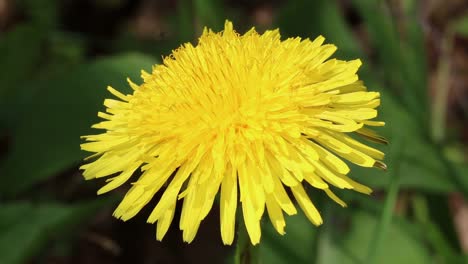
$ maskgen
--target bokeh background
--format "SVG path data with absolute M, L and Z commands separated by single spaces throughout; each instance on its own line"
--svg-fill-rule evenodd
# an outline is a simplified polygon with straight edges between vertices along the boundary
M 468 2 L 463 0 L 251 0 L 94 0 L 0 0 L 0 263 L 100 263 L 391 263 L 468 263 L 468 168 L 467 163 L 468 121 Z M 364 64 L 359 73 L 369 89 L 382 92 L 380 118 L 388 124 L 378 131 L 391 142 L 386 146 L 375 146 L 386 152 L 387 171 L 352 168 L 352 177 L 376 190 L 370 197 L 345 190 L 337 193 L 349 203 L 345 210 L 311 189 L 309 193 L 326 220 L 321 227 L 313 227 L 302 214 L 287 218 L 286 236 L 277 235 L 268 220 L 264 221 L 261 245 L 248 249 L 241 245 L 229 247 L 222 245 L 219 229 L 219 213 L 216 205 L 202 225 L 194 242 L 189 245 L 182 242 L 177 216 L 163 242 L 155 241 L 155 226 L 146 224 L 147 210 L 125 223 L 111 217 L 113 209 L 128 188 L 128 184 L 115 192 L 97 197 L 96 192 L 103 181 L 85 182 L 78 168 L 87 154 L 80 150 L 80 136 L 95 133 L 89 126 L 98 121 L 96 113 L 103 110 L 102 101 L 109 96 L 105 86 L 109 85 L 128 93 L 127 76 L 139 84 L 141 68 L 147 71 L 183 42 L 196 42 L 204 26 L 220 31 L 226 19 L 230 19 L 241 34 L 253 26 L 259 31 L 279 27 L 283 37 L 314 38 L 320 34 L 339 48 L 335 56 L 344 59 L 361 58 Z

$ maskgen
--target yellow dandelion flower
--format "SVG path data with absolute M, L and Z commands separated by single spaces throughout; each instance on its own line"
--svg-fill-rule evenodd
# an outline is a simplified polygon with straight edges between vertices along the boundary
M 297 214 L 290 192 L 313 225 L 319 225 L 323 222 L 320 214 L 309 198 L 304 188 L 306 184 L 322 191 L 341 206 L 346 204 L 332 192 L 332 186 L 342 189 L 352 189 L 369 195 L 371 189 L 354 181 L 347 176 L 350 169 L 343 159 L 364 167 L 383 167 L 383 153 L 359 142 L 348 134 L 354 132 L 372 140 L 383 141 L 367 126 L 383 126 L 383 122 L 369 121 L 377 116 L 376 108 L 380 103 L 379 92 L 368 92 L 356 73 L 361 64 L 360 60 L 345 61 L 329 58 L 337 48 L 333 45 L 323 44 L 324 38 L 320 36 L 314 40 L 291 38 L 282 41 L 278 30 L 267 31 L 260 35 L 253 28 L 244 35 L 236 33 L 231 22 L 227 21 L 223 32 L 217 33 L 205 29 L 196 46 L 186 43 L 163 60 L 163 64 L 154 66 L 151 73 L 142 72 L 143 84 L 137 85 L 129 81 L 134 93 L 125 95 L 108 86 L 109 91 L 119 99 L 105 99 L 106 112 L 97 115 L 105 120 L 92 127 L 106 130 L 102 134 L 83 136 L 88 142 L 81 145 L 82 149 L 93 153 L 94 161 L 82 166 L 85 179 L 108 177 L 106 185 L 99 190 L 98 194 L 109 192 L 129 180 L 136 170 L 141 170 L 141 176 L 135 181 L 113 215 L 125 221 L 136 215 L 158 191 L 164 192 L 148 219 L 148 223 L 157 223 L 156 239 L 161 240 L 171 224 L 178 200 L 183 200 L 179 227 L 183 232 L 183 240 L 189 243 L 193 240 L 202 221 L 210 211 L 219 192 L 221 238 L 224 244 L 231 244 L 234 238 L 236 213 L 239 200 L 246 228 L 252 244 L 259 243 L 261 235 L 260 221 L 266 209 L 272 224 L 281 235 L 286 225 L 283 213 L 290 215 Z

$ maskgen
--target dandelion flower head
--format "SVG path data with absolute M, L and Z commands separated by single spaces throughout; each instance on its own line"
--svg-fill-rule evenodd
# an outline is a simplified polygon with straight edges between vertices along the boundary
M 243 35 L 236 33 L 231 22 L 227 21 L 224 30 L 218 33 L 205 29 L 196 46 L 186 43 L 163 59 L 163 64 L 153 66 L 152 73 L 142 72 L 143 83 L 139 86 L 128 80 L 133 92 L 125 95 L 110 87 L 107 88 L 117 99 L 105 99 L 106 112 L 97 114 L 104 120 L 92 127 L 105 130 L 102 134 L 83 136 L 87 142 L 81 145 L 82 149 L 94 153 L 89 162 L 81 167 L 86 179 L 107 177 L 107 184 L 99 190 L 99 194 L 108 192 L 128 181 L 132 182 L 131 187 L 115 211 L 114 216 L 123 220 L 131 219 L 161 191 L 161 197 L 150 214 L 147 221 L 156 224 L 156 236 L 159 241 L 164 237 L 174 217 L 178 200 L 182 200 L 179 227 L 183 232 L 183 240 L 189 243 L 193 240 L 202 221 L 209 213 L 214 204 L 219 204 L 221 237 L 224 244 L 231 244 L 234 238 L 237 209 L 241 210 L 245 226 L 252 244 L 259 243 L 261 235 L 260 222 L 265 210 L 278 233 L 284 234 L 286 223 L 284 216 L 296 214 L 296 206 L 300 207 L 311 222 L 316 225 L 322 224 L 321 215 L 308 196 L 305 187 L 315 191 L 322 191 L 340 205 L 345 206 L 344 202 L 334 194 L 331 189 L 352 189 L 358 192 L 369 194 L 371 189 L 354 181 L 346 175 L 351 171 L 344 160 L 365 167 L 383 167 L 383 153 L 356 140 L 351 134 L 357 134 L 374 141 L 383 141 L 369 126 L 382 126 L 384 122 L 374 121 L 380 101 L 378 92 L 368 92 L 356 73 L 361 64 L 360 60 L 345 61 L 330 58 L 336 49 L 335 45 L 323 44 L 324 38 L 320 36 L 314 40 L 295 38 L 281 40 L 279 30 L 271 30 L 259 35 L 253 28 Z

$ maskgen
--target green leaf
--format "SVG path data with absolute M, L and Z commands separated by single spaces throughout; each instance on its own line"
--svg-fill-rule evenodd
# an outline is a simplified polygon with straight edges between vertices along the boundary
M 13 30 L 6 33 L 0 39 L 0 108 L 2 113 L 6 113 L 6 110 L 9 106 L 9 100 L 18 93 L 18 89 L 22 83 L 27 80 L 26 76 L 30 76 L 37 67 L 41 58 L 41 51 L 43 42 L 45 39 L 44 32 L 34 25 L 30 24 L 18 24 Z
M 338 48 L 337 56 L 341 59 L 346 59 L 362 57 L 362 51 L 352 33 L 339 9 L 336 1 L 322 0 L 317 1 L 301 0 L 287 2 L 275 22 L 280 29 L 283 36 L 290 37 L 298 37 L 314 39 L 321 34 L 326 38 L 328 43 L 335 44 Z
M 39 79 L 48 79 L 59 74 L 66 74 L 75 67 L 80 66 L 85 61 L 86 45 L 85 37 L 82 35 L 57 31 L 50 34 L 47 45 L 47 60 L 38 72 L 37 75 Z
M 199 20 L 202 27 L 207 27 L 215 31 L 215 32 L 223 30 L 224 20 L 226 17 L 224 12 L 225 8 L 221 1 L 211 0 L 194 0 L 193 3 L 196 16 Z
M 446 237 L 449 234 L 444 234 L 441 226 L 436 226 L 430 216 L 429 211 L 428 204 L 425 198 L 421 195 L 417 195 L 412 198 L 412 206 L 414 213 L 414 217 L 420 226 L 423 231 L 427 241 L 429 242 L 440 258 L 444 259 L 444 263 L 463 263 L 456 261 L 457 257 L 457 252 L 450 244 Z M 449 214 L 445 213 L 444 216 L 450 218 Z M 451 219 L 447 222 L 452 222 Z M 431 207 L 433 206 L 431 203 Z
M 317 227 L 313 226 L 311 222 L 307 219 L 301 210 L 297 210 L 299 214 L 285 217 L 286 225 L 286 234 L 282 236 L 276 232 L 276 231 L 269 222 L 263 222 L 262 239 L 259 251 L 261 263 L 269 263 L 273 264 L 278 263 L 311 263 L 311 261 L 315 255 L 315 244 L 317 232 Z
M 400 184 L 402 188 L 414 188 L 427 191 L 436 192 L 446 192 L 455 190 L 456 188 L 452 178 L 447 175 L 446 171 L 446 167 L 437 152 L 435 145 L 423 136 L 423 130 L 412 118 L 412 117 L 390 93 L 381 89 L 379 85 L 370 80 L 365 80 L 370 90 L 380 90 L 381 94 L 382 105 L 379 108 L 379 120 L 386 121 L 386 126 L 378 129 L 379 133 L 388 139 L 391 145 L 396 137 L 401 137 L 405 144 L 402 148 L 400 159 L 390 161 L 387 165 L 389 167 L 400 166 L 401 177 Z M 351 177 L 373 188 L 385 188 L 390 180 L 391 175 L 379 170 L 352 166 Z M 389 146 L 381 146 L 373 144 L 372 146 L 382 149 L 384 152 L 388 152 Z
M 351 263 L 364 263 L 369 245 L 373 236 L 373 232 L 378 222 L 378 216 L 365 211 L 354 211 L 350 216 L 350 224 L 346 231 L 341 227 L 335 227 L 328 225 L 319 239 L 319 246 L 318 250 L 319 254 L 317 263 L 338 263 L 342 264 Z M 374 263 L 431 263 L 431 257 L 429 251 L 424 245 L 420 232 L 416 232 L 418 228 L 410 223 L 394 219 L 390 225 L 388 231 L 381 244 L 382 249 L 376 257 Z
M 59 5 L 57 0 L 44 0 L 40 1 L 32 0 L 19 0 L 20 4 L 24 10 L 29 19 L 35 24 L 39 26 L 44 29 L 51 29 L 58 24 L 59 17 L 58 13 Z
M 20 123 L 14 134 L 12 149 L 1 167 L 3 180 L 0 189 L 0 194 L 11 195 L 24 190 L 41 181 L 77 163 L 88 154 L 80 151 L 80 136 L 99 132 L 89 127 L 98 121 L 97 112 L 104 109 L 102 105 L 104 98 L 113 96 L 106 91 L 106 86 L 110 85 L 123 92 L 129 92 L 130 88 L 126 82 L 127 75 L 138 83 L 138 74 L 141 69 L 149 70 L 151 65 L 155 63 L 154 59 L 146 56 L 135 54 L 127 54 L 104 59 L 100 59 L 93 63 L 84 65 L 64 76 L 51 80 L 29 84 L 38 86 L 40 93 L 35 96 L 33 101 L 24 106 L 24 114 L 20 117 Z
M 51 239 L 59 237 L 65 232 L 68 232 L 80 222 L 91 215 L 104 204 L 102 200 L 97 200 L 92 202 L 82 203 L 74 205 L 63 205 L 54 203 L 40 204 L 33 204 L 29 202 L 14 202 L 0 205 L 0 263 L 5 264 L 17 264 L 24 263 L 33 256 L 41 251 L 41 250 Z
M 401 154 L 405 143 L 401 135 L 396 135 L 389 151 L 389 155 L 390 163 L 393 163 L 393 166 L 388 168 L 388 173 L 390 177 L 387 187 L 387 191 L 382 210 L 371 241 L 368 248 L 368 253 L 366 259 L 366 263 L 374 263 L 377 255 L 383 247 L 383 238 L 385 238 L 389 230 L 390 224 L 393 218 L 394 210 L 400 188 L 401 171 L 400 170 L 401 163 L 394 162 L 401 158 Z
M 413 25 L 411 25 L 410 43 L 407 43 L 399 36 L 397 27 L 389 13 L 388 7 L 384 1 L 353 0 L 354 5 L 363 19 L 374 48 L 378 55 L 379 62 L 382 67 L 384 77 L 394 90 L 401 98 L 411 113 L 417 119 L 413 120 L 425 126 L 428 118 L 427 111 L 425 73 L 424 59 L 419 58 L 426 55 L 420 50 L 424 50 L 422 34 L 416 35 L 416 31 Z
M 429 74 L 428 66 L 426 44 L 426 37 L 421 22 L 422 20 L 419 14 L 420 12 L 420 3 L 416 0 L 406 0 L 404 4 L 406 4 L 406 8 L 404 8 L 405 16 L 402 20 L 406 22 L 403 26 L 407 29 L 404 35 L 405 41 L 401 40 L 402 47 L 401 47 L 403 62 L 405 65 L 405 77 L 407 80 L 406 87 L 411 87 L 415 92 L 416 96 L 418 96 L 420 101 L 423 102 L 425 107 L 429 108 L 428 104 L 430 103 L 429 97 L 427 96 L 428 82 L 428 72 Z

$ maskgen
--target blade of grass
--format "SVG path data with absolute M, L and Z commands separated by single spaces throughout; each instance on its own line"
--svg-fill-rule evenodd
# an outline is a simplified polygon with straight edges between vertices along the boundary
M 383 76 L 388 83 L 394 88 L 399 90 L 392 91 L 401 97 L 409 111 L 416 117 L 416 121 L 423 127 L 427 127 L 426 114 L 424 101 L 420 97 L 414 88 L 415 84 L 411 82 L 409 76 L 420 73 L 413 73 L 406 62 L 403 44 L 402 40 L 399 35 L 394 22 L 388 12 L 388 8 L 384 1 L 353 0 L 354 5 L 363 18 L 372 41 L 379 56 L 379 60 L 383 67 Z M 424 47 L 415 47 L 419 49 Z
M 369 246 L 368 252 L 365 263 L 374 263 L 383 240 L 391 223 L 393 216 L 393 211 L 395 206 L 399 191 L 400 187 L 400 178 L 401 174 L 399 170 L 399 161 L 401 153 L 401 149 L 403 146 L 403 137 L 396 137 L 390 149 L 390 157 L 391 159 L 389 163 L 390 165 L 388 173 L 390 174 L 390 180 L 387 192 L 387 196 L 384 203 L 384 207 L 378 223 L 375 229 L 373 237 Z
M 429 99 L 427 95 L 428 79 L 428 69 L 427 52 L 425 46 L 425 36 L 419 13 L 421 12 L 420 1 L 416 0 L 400 0 L 402 8 L 403 18 L 404 35 L 405 40 L 402 44 L 402 49 L 403 53 L 402 57 L 406 66 L 405 76 L 411 84 L 411 86 L 415 93 L 424 103 L 424 107 L 429 108 Z
M 279 27 L 283 37 L 294 37 L 299 36 L 303 38 L 315 39 L 318 35 L 322 35 L 326 38 L 326 42 L 336 44 L 338 48 L 336 56 L 341 58 L 348 59 L 363 58 L 364 56 L 362 49 L 357 42 L 338 5 L 337 1 L 321 0 L 312 1 L 306 0 L 297 0 L 284 3 L 281 10 L 275 18 L 275 27 Z
M 452 248 L 447 240 L 444 235 L 430 219 L 427 202 L 425 198 L 421 195 L 416 195 L 412 200 L 412 205 L 414 212 L 415 219 L 418 223 L 423 229 L 423 233 L 427 240 L 438 255 L 444 259 L 443 263 L 463 263 L 458 261 L 458 259 L 461 260 L 461 259 L 456 252 L 456 250 Z
M 435 142 L 439 143 L 443 141 L 445 137 L 445 128 L 447 109 L 448 97 L 449 91 L 450 61 L 450 55 L 452 48 L 453 38 L 453 34 L 450 29 L 443 37 L 442 41 L 441 56 L 440 54 L 439 65 L 437 71 L 437 78 L 435 90 L 434 99 L 432 110 L 432 137 Z

